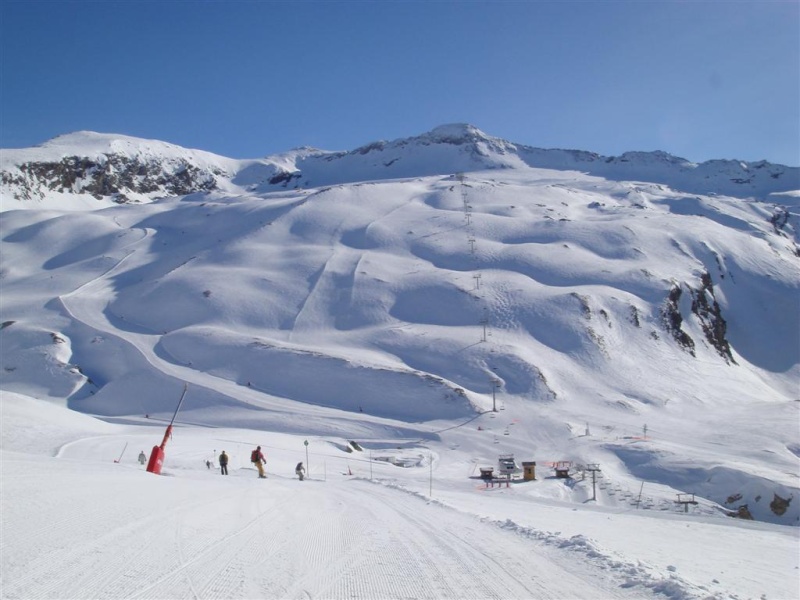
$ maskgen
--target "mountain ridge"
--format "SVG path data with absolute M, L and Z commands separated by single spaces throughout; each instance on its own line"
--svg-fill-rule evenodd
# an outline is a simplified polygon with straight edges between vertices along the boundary
M 64 203 L 63 194 L 80 194 L 104 203 L 149 202 L 156 198 L 216 190 L 233 193 L 319 187 L 339 184 L 497 169 L 533 169 L 572 170 L 607 179 L 659 183 L 687 193 L 715 193 L 734 197 L 764 199 L 772 195 L 800 191 L 800 168 L 759 161 L 716 160 L 694 163 L 662 151 L 625 153 L 613 158 L 586 151 L 538 148 L 490 136 L 471 124 L 458 123 L 440 126 L 418 136 L 372 142 L 349 151 L 331 151 L 305 147 L 255 159 L 233 159 L 156 140 L 84 131 L 61 135 L 34 148 L 4 150 L 0 159 L 0 187 L 4 200 L 2 210 L 26 207 L 26 202 L 45 203 L 55 208 Z

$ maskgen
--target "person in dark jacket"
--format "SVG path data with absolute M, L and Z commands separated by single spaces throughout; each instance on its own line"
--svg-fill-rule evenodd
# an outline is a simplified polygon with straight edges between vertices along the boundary
M 219 457 L 219 462 L 221 470 L 221 475 L 228 475 L 228 471 L 227 467 L 228 463 L 228 456 L 224 450 L 223 450 Z
M 302 462 L 299 462 L 296 467 L 295 471 L 297 475 L 302 482 L 303 478 L 304 480 L 305 470 L 304 466 Z

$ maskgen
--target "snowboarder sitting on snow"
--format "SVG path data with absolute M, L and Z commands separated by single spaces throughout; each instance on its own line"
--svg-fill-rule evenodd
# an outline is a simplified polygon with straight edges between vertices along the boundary
M 228 475 L 227 465 L 228 463 L 228 456 L 223 449 L 219 457 L 219 462 L 221 470 L 221 474 Z
M 255 464 L 259 474 L 259 478 L 266 478 L 263 466 L 266 462 L 266 461 L 259 445 L 251 454 L 251 461 Z
M 296 467 L 295 471 L 297 476 L 298 476 L 301 481 L 304 479 L 305 470 L 302 462 L 299 462 Z
M 146 455 L 145 455 L 144 451 L 141 451 L 138 457 L 138 462 L 139 460 L 140 464 L 144 465 L 147 459 Z

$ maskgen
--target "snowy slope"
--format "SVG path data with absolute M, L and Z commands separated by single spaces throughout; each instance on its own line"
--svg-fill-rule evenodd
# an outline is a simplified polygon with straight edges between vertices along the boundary
M 3 489 L 3 597 L 131 597 L 131 585 L 145 597 L 527 597 L 791 597 L 798 583 L 800 311 L 797 214 L 791 168 L 735 184 L 728 162 L 716 167 L 716 193 L 686 192 L 709 167 L 651 154 L 609 161 L 578 153 L 521 148 L 466 126 L 445 126 L 425 135 L 338 154 L 306 148 L 255 161 L 235 161 L 152 142 L 85 134 L 29 151 L 29 163 L 59 162 L 58 156 L 85 156 L 97 165 L 116 152 L 133 164 L 161 165 L 161 189 L 123 202 L 87 198 L 78 182 L 66 191 L 44 191 L 38 204 L 4 195 L 0 226 L 0 375 L 3 463 Z M 538 481 L 486 489 L 477 473 L 506 452 L 538 464 Z M 70 497 L 57 514 L 64 548 L 78 537 L 82 548 L 29 571 L 45 542 L 32 516 Z M 141 472 L 132 458 L 160 441 L 185 381 L 190 385 L 161 479 Z M 114 488 L 126 489 L 121 526 L 114 512 L 101 513 L 90 529 L 68 515 L 89 492 L 104 507 Z M 254 486 L 245 455 L 255 442 L 269 447 L 273 476 L 267 495 Z M 167 171 L 189 163 L 214 186 L 171 195 Z M 221 484 L 203 465 L 224 443 L 233 454 L 235 484 Z M 313 486 L 302 499 L 289 477 L 310 438 Z M 170 543 L 143 572 L 132 568 L 166 526 Z M 287 556 L 281 575 L 263 575 L 268 557 Z M 46 491 L 26 471 L 45 471 L 58 485 Z M 372 515 L 360 528 L 337 528 L 336 516 L 348 523 L 361 513 Z M 374 459 L 345 453 L 348 440 L 357 440 Z M 276 543 L 253 559 L 253 543 L 267 536 Z M 557 461 L 569 465 L 573 479 L 552 478 Z M 4 151 L 4 174 L 26 163 Z M 593 500 L 589 464 L 600 465 L 600 480 Z M 122 557 L 111 551 L 130 532 L 133 542 Z M 231 504 L 225 523 L 215 525 L 218 504 Z M 684 516 L 677 495 L 697 501 Z M 519 558 L 532 552 L 534 577 Z M 568 582 L 574 593 L 558 596 L 558 582 Z M 327 568 L 339 548 L 353 549 Z M 112 463 L 127 442 L 127 461 Z M 495 583 L 488 593 L 480 569 Z M 212 568 L 217 550 L 228 558 Z M 41 493 L 40 504 L 20 500 Z M 303 515 L 323 507 L 308 524 Z
M 135 457 L 160 438 L 164 424 L 141 418 L 122 424 L 108 424 L 43 402 L 4 392 L 0 462 L 3 468 L 1 572 L 3 598 L 308 598 L 601 598 L 660 599 L 793 598 L 798 588 L 798 529 L 714 516 L 713 507 L 702 502 L 686 515 L 673 505 L 652 505 L 656 488 L 648 483 L 640 500 L 606 474 L 601 480 L 593 503 L 589 480 L 557 480 L 540 471 L 537 480 L 487 488 L 474 474 L 481 452 L 473 446 L 420 442 L 364 443 L 364 451 L 347 454 L 340 438 L 303 437 L 247 429 L 178 426 L 168 446 L 164 477 L 147 474 Z M 258 443 L 266 451 L 268 480 L 259 480 L 246 455 Z M 231 456 L 227 478 L 204 465 L 223 449 Z M 310 480 L 301 482 L 291 476 L 298 459 L 309 465 Z M 329 414 L 328 423 L 346 425 Z
M 16 453 L 6 458 L 8 466 L 27 474 L 14 479 L 13 493 L 34 492 L 37 486 L 33 472 L 44 473 L 63 494 L 57 504 L 37 494 L 36 508 L 50 515 L 53 533 L 45 538 L 43 530 L 29 543 L 19 539 L 19 528 L 11 528 L 4 537 L 14 544 L 37 550 L 41 559 L 24 570 L 9 567 L 5 597 L 55 595 L 62 597 L 179 597 L 187 593 L 200 597 L 240 598 L 349 597 L 482 598 L 539 597 L 556 595 L 566 585 L 581 594 L 599 590 L 611 597 L 637 597 L 648 589 L 643 586 L 635 593 L 619 586 L 625 579 L 613 576 L 597 582 L 589 565 L 552 560 L 564 552 L 417 496 L 399 493 L 365 477 L 347 478 L 337 472 L 300 483 L 274 469 L 289 472 L 288 449 L 281 451 L 276 446 L 290 444 L 287 437 L 271 437 L 269 482 L 254 479 L 252 468 L 233 466 L 227 480 L 204 468 L 192 468 L 200 453 L 227 436 L 238 437 L 244 432 L 216 430 L 187 444 L 185 439 L 173 449 L 185 465 L 162 479 L 147 474 L 131 459 L 118 464 L 95 464 L 90 478 L 80 466 L 104 450 L 98 440 L 67 446 L 60 452 L 58 469 L 47 457 Z M 91 520 L 80 518 L 85 509 L 76 480 L 92 491 Z M 27 514 L 26 506 L 7 505 L 3 513 L 15 517 Z M 133 444 L 145 431 L 118 427 L 117 434 L 127 433 Z M 229 439 L 225 443 L 236 462 L 238 444 Z M 545 568 L 545 576 L 532 570 L 531 560 Z M 27 416 L 48 414 L 39 407 Z M 126 515 L 126 526 L 120 527 L 120 514 Z M 385 477 L 388 467 L 375 466 Z M 111 485 L 96 485 L 99 477 Z M 499 560 L 487 560 L 487 555 L 496 555 Z

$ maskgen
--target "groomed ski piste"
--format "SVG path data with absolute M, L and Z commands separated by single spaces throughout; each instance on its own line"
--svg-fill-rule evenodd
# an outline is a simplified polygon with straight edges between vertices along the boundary
M 310 479 L 300 482 L 293 474 L 295 462 L 306 459 L 304 437 L 240 428 L 219 428 L 178 425 L 166 447 L 167 457 L 162 476 L 147 473 L 136 457 L 160 441 L 165 424 L 143 422 L 105 423 L 43 401 L 3 393 L 3 598 L 730 598 L 794 598 L 797 592 L 797 529 L 719 517 L 714 507 L 703 502 L 689 514 L 655 500 L 661 488 L 646 485 L 641 506 L 634 506 L 637 492 L 610 476 L 592 503 L 589 481 L 559 481 L 544 467 L 536 480 L 489 488 L 473 474 L 475 464 L 490 460 L 492 454 L 465 446 L 469 433 L 451 435 L 449 444 L 416 442 L 359 444 L 364 450 L 348 453 L 337 438 L 308 437 Z M 266 451 L 268 480 L 260 480 L 247 458 L 257 443 Z M 224 449 L 232 457 L 227 478 L 203 464 Z
M 0 567 L 2 598 L 477 598 L 635 598 L 792 599 L 800 597 L 800 545 L 798 513 L 797 291 L 800 277 L 791 239 L 769 220 L 777 201 L 688 194 L 661 185 L 610 180 L 580 172 L 521 167 L 278 190 L 246 186 L 86 211 L 86 198 L 58 209 L 69 195 L 48 196 L 42 204 L 0 212 L 2 271 Z M 726 319 L 732 352 L 727 360 L 706 339 L 686 300 L 708 273 Z M 696 342 L 690 354 L 663 330 L 659 311 L 674 282 L 684 290 L 682 330 Z M 480 473 L 511 453 L 519 464 L 536 462 L 534 479 L 486 482 Z M 162 475 L 149 474 L 136 458 L 161 442 L 185 385 L 188 392 L 166 444 Z M 258 444 L 266 454 L 268 479 L 260 480 L 248 458 Z M 230 456 L 229 476 L 220 475 L 217 458 L 222 449 Z M 780 204 L 796 214 L 796 197 L 783 195 Z M 744 503 L 754 521 L 730 517 Z M 307 465 L 305 482 L 293 475 L 298 461 Z

